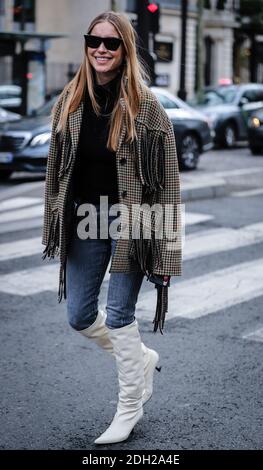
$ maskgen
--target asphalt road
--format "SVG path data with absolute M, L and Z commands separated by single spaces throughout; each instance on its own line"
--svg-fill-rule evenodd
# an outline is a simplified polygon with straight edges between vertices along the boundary
M 193 449 L 262 449 L 262 422 L 263 416 L 262 393 L 263 334 L 262 302 L 263 298 L 263 203 L 263 157 L 252 157 L 247 148 L 241 147 L 232 151 L 213 151 L 203 156 L 198 170 L 191 175 L 197 182 L 200 175 L 211 177 L 221 174 L 227 185 L 227 196 L 186 202 L 186 240 L 182 278 L 173 278 L 170 290 L 169 312 L 163 336 L 152 333 L 152 321 L 156 300 L 153 285 L 144 281 L 137 307 L 137 315 L 143 340 L 148 345 L 157 349 L 161 358 L 162 372 L 156 372 L 153 397 L 145 407 L 144 418 L 138 423 L 132 436 L 124 443 L 99 448 L 131 450 L 148 449 L 172 450 Z M 23 186 L 35 178 L 15 174 L 11 181 L 0 186 L 0 269 L 1 375 L 0 404 L 1 410 L 0 449 L 99 449 L 92 443 L 106 428 L 114 415 L 117 401 L 117 382 L 115 365 L 112 358 L 69 327 L 66 318 L 66 303 L 58 304 L 56 298 L 57 262 L 42 262 L 39 241 L 41 227 L 31 223 L 40 219 L 44 185 Z M 108 282 L 107 274 L 101 290 L 101 305 L 105 305 Z

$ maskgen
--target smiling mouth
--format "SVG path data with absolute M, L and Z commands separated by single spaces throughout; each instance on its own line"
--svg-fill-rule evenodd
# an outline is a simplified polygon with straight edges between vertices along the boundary
M 96 61 L 99 62 L 108 62 L 106 61 L 111 60 L 111 58 L 105 57 L 95 57 Z

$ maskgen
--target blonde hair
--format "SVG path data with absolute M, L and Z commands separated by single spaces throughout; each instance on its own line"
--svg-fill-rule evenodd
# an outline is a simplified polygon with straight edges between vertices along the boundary
M 149 77 L 142 63 L 137 57 L 136 42 L 137 35 L 128 18 L 123 14 L 110 11 L 98 15 L 91 23 L 88 29 L 89 34 L 96 24 L 107 21 L 113 25 L 123 41 L 124 55 L 124 60 L 121 69 L 119 95 L 116 100 L 110 119 L 110 126 L 107 147 L 111 150 L 116 151 L 122 126 L 123 118 L 121 99 L 123 99 L 125 104 L 125 118 L 127 130 L 126 141 L 131 143 L 136 137 L 135 123 L 134 120 L 139 111 L 141 91 L 146 87 L 145 81 L 149 81 Z M 87 88 L 95 114 L 99 115 L 100 107 L 95 99 L 94 86 L 94 79 L 92 71 L 92 67 L 87 56 L 85 46 L 85 55 L 82 63 L 73 79 L 67 84 L 62 93 L 63 94 L 68 91 L 68 96 L 58 124 L 58 130 L 65 130 L 69 113 L 73 112 L 77 109 L 84 97 L 85 88 Z

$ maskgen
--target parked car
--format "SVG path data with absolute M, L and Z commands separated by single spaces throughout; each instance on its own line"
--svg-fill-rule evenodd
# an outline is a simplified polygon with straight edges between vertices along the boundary
M 4 124 L 12 121 L 16 121 L 21 119 L 21 115 L 17 113 L 12 112 L 0 107 L 0 129 Z
M 263 84 L 249 83 L 248 84 L 232 85 L 224 85 L 213 87 L 206 87 L 201 98 L 190 101 L 190 103 L 205 114 L 211 122 L 215 132 L 215 143 L 220 147 L 226 147 L 230 148 L 234 146 L 238 140 L 248 140 L 248 120 L 254 108 L 257 108 L 257 103 L 263 101 Z
M 33 113 L 32 117 L 24 117 L 18 122 L 10 123 L 3 129 L 0 128 L 0 179 L 6 179 L 15 171 L 45 172 L 49 147 L 51 132 L 51 110 L 58 96 L 55 96 L 43 106 Z
M 20 86 L 14 85 L 0 85 L 0 107 L 2 107 L 8 109 L 16 110 L 17 109 L 21 106 L 21 96 L 22 90 Z
M 18 123 L 9 123 L 2 131 L 0 127 L 0 179 L 6 179 L 15 171 L 45 172 L 51 132 L 51 121 L 50 117 L 52 108 L 58 96 L 55 96 L 38 110 L 34 112 L 34 116 L 22 118 Z M 212 147 L 212 141 L 209 128 L 205 118 L 198 112 L 189 107 L 187 104 L 165 91 L 157 88 L 152 88 L 153 91 L 160 100 L 173 123 L 176 137 L 178 154 L 179 165 L 181 169 L 190 170 L 196 168 L 200 153 Z
M 263 155 L 263 105 L 262 103 L 262 107 L 253 113 L 251 117 L 249 118 L 248 127 L 248 134 L 249 146 L 252 154 L 255 155 Z
M 200 112 L 194 109 L 186 103 L 166 90 L 156 87 L 151 87 L 151 89 L 165 109 L 173 124 L 176 140 L 179 166 L 181 170 L 192 170 L 197 167 L 199 160 L 200 154 L 212 148 L 213 144 L 211 130 L 209 127 L 208 119 Z

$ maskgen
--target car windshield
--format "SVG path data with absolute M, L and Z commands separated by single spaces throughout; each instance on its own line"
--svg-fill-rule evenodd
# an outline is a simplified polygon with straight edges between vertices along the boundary
M 165 109 L 178 109 L 179 107 L 176 102 L 165 95 L 157 92 L 155 92 L 155 95 L 158 99 L 162 105 Z
M 223 86 L 212 89 L 206 90 L 205 90 L 203 94 L 200 98 L 196 100 L 196 104 L 201 105 L 209 106 L 213 106 L 221 104 L 226 104 L 233 103 L 236 97 L 237 91 L 237 87 L 235 86 Z
M 51 114 L 52 109 L 58 97 L 59 96 L 55 96 L 47 102 L 42 106 L 36 110 L 34 114 L 37 116 L 50 116 Z

